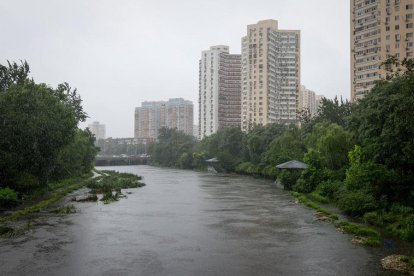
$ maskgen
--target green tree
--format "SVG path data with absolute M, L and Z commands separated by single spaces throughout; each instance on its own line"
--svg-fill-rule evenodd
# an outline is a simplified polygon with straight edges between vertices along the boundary
M 20 173 L 25 172 L 37 177 L 43 183 L 45 184 L 51 173 L 60 151 L 73 140 L 77 127 L 77 122 L 73 114 L 73 110 L 64 105 L 59 99 L 54 96 L 50 88 L 43 85 L 39 85 L 32 83 L 21 86 L 11 86 L 6 93 L 0 94 L 0 127 L 2 131 L 0 138 L 0 171 L 2 182 L 6 184 L 14 181 L 18 178 Z
M 181 131 L 164 127 L 159 130 L 158 141 L 152 145 L 150 149 L 151 161 L 156 164 L 163 166 L 172 167 L 180 167 L 180 158 L 184 153 L 188 153 L 192 152 L 195 144 L 194 137 L 190 135 L 187 135 Z
M 29 81 L 28 77 L 29 71 L 30 73 L 30 68 L 27 62 L 22 60 L 20 65 L 15 62 L 11 62 L 7 61 L 7 66 L 0 64 L 0 93 L 3 92 L 7 91 L 12 85 L 19 85 L 19 86 L 23 85 Z
M 98 151 L 98 148 L 94 146 L 95 140 L 94 135 L 88 130 L 90 129 L 82 130 L 78 129 L 74 138 L 74 140 L 60 151 L 54 167 L 53 174 L 52 174 L 54 178 L 61 178 L 80 175 L 80 174 L 89 172 L 93 168 L 94 162 L 95 157 Z
M 303 160 L 303 155 L 306 150 L 302 135 L 301 130 L 291 124 L 288 129 L 279 136 L 276 137 L 270 144 L 265 154 L 264 158 L 264 162 L 268 165 L 275 166 L 279 164 L 293 159 L 298 160 Z

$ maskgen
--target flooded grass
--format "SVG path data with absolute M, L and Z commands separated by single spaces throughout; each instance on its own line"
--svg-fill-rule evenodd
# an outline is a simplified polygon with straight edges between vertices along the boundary
M 377 230 L 357 224 L 344 221 L 340 221 L 334 225 L 343 233 L 354 235 L 353 236 L 352 242 L 359 244 L 372 247 L 376 247 L 381 245 L 381 235 Z M 327 210 L 323 208 L 317 203 L 313 201 L 303 194 L 295 192 L 290 192 L 291 195 L 295 197 L 298 201 L 306 206 L 314 209 L 317 211 L 317 215 L 320 220 L 326 220 L 334 222 L 339 220 L 338 216 Z M 314 198 L 313 195 L 310 197 Z
M 137 188 L 145 186 L 145 184 L 139 181 L 143 179 L 139 176 L 133 174 L 114 172 L 116 171 L 109 171 L 106 170 L 102 171 L 95 171 L 102 176 L 90 180 L 86 186 L 91 189 L 91 193 L 95 194 L 103 194 L 102 201 L 106 204 L 112 203 L 117 201 L 124 196 L 121 191 L 123 189 L 133 188 Z
M 357 224 L 344 221 L 342 221 L 338 223 L 337 222 L 336 226 L 340 231 L 344 233 L 353 235 L 354 237 L 354 242 L 364 245 L 372 247 L 380 246 L 381 245 L 381 241 L 380 234 L 378 231 L 368 227 L 362 226 Z
M 86 185 L 86 180 L 80 180 L 80 181 L 65 188 L 62 188 L 60 191 L 53 194 L 48 198 L 37 203 L 33 205 L 20 210 L 18 210 L 11 214 L 0 218 L 0 223 L 4 223 L 10 221 L 12 221 L 26 217 L 34 213 L 36 213 L 46 208 L 55 203 L 62 198 L 70 193 L 83 187 Z
M 76 213 L 76 209 L 74 205 L 67 205 L 69 206 L 65 206 L 59 207 L 50 211 L 51 213 L 58 214 L 71 214 Z
M 317 203 L 311 200 L 305 195 L 300 193 L 294 192 L 290 192 L 290 194 L 296 198 L 301 203 L 308 207 L 309 207 L 314 209 L 320 214 L 317 216 L 327 218 L 325 219 L 321 219 L 324 220 L 336 221 L 339 219 L 338 216 L 327 210 L 323 208 Z
M 15 238 L 23 235 L 27 232 L 32 229 L 32 222 L 29 220 L 24 224 L 13 227 L 8 227 L 0 226 L 0 238 L 7 239 L 11 238 Z M 3 230 L 3 231 L 1 230 L 2 228 Z

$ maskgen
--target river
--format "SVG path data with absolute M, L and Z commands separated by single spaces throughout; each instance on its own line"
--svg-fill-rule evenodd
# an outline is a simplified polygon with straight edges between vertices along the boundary
M 296 203 L 286 192 L 276 187 L 270 181 L 241 176 L 227 176 L 146 166 L 104 167 L 103 168 L 142 175 L 147 186 L 139 189 L 131 189 L 128 198 L 108 205 L 100 203 L 75 203 L 77 213 L 71 215 L 51 217 L 36 226 L 33 230 L 21 237 L 0 241 L 0 275 L 6 275 L 377 275 L 381 273 L 378 260 L 368 249 L 352 244 L 349 237 L 338 232 L 332 224 L 315 220 L 314 211 Z

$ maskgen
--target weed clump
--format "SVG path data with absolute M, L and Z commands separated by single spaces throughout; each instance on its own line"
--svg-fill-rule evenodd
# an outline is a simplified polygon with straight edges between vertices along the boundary
M 139 176 L 131 174 L 105 170 L 100 172 L 101 176 L 93 179 L 87 183 L 87 187 L 91 189 L 91 194 L 103 194 L 102 200 L 104 204 L 108 204 L 119 200 L 123 195 L 121 191 L 123 189 L 133 188 L 137 188 L 145 186 L 145 184 L 139 181 L 143 179 Z
M 69 206 L 64 206 L 51 210 L 51 213 L 60 214 L 71 214 L 76 213 L 76 209 L 75 209 L 74 205 L 67 205 Z
M 354 236 L 354 241 L 361 244 L 368 246 L 374 247 L 379 246 L 381 245 L 380 234 L 379 232 L 371 228 L 365 227 L 357 224 L 351 223 L 344 221 L 340 222 L 335 226 L 344 233 L 350 234 Z

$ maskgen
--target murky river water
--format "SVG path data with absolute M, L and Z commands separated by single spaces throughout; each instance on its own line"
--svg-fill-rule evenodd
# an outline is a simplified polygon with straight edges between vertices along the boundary
M 131 189 L 127 199 L 108 205 L 93 203 L 76 203 L 77 213 L 62 217 L 53 217 L 23 237 L 0 242 L 0 275 L 12 275 L 377 275 L 379 271 L 378 261 L 364 248 L 352 244 L 347 236 L 337 232 L 333 225 L 316 220 L 313 211 L 295 203 L 291 197 L 268 181 L 239 176 L 224 177 L 195 172 L 142 166 L 105 168 L 142 175 L 147 186 L 140 189 Z

